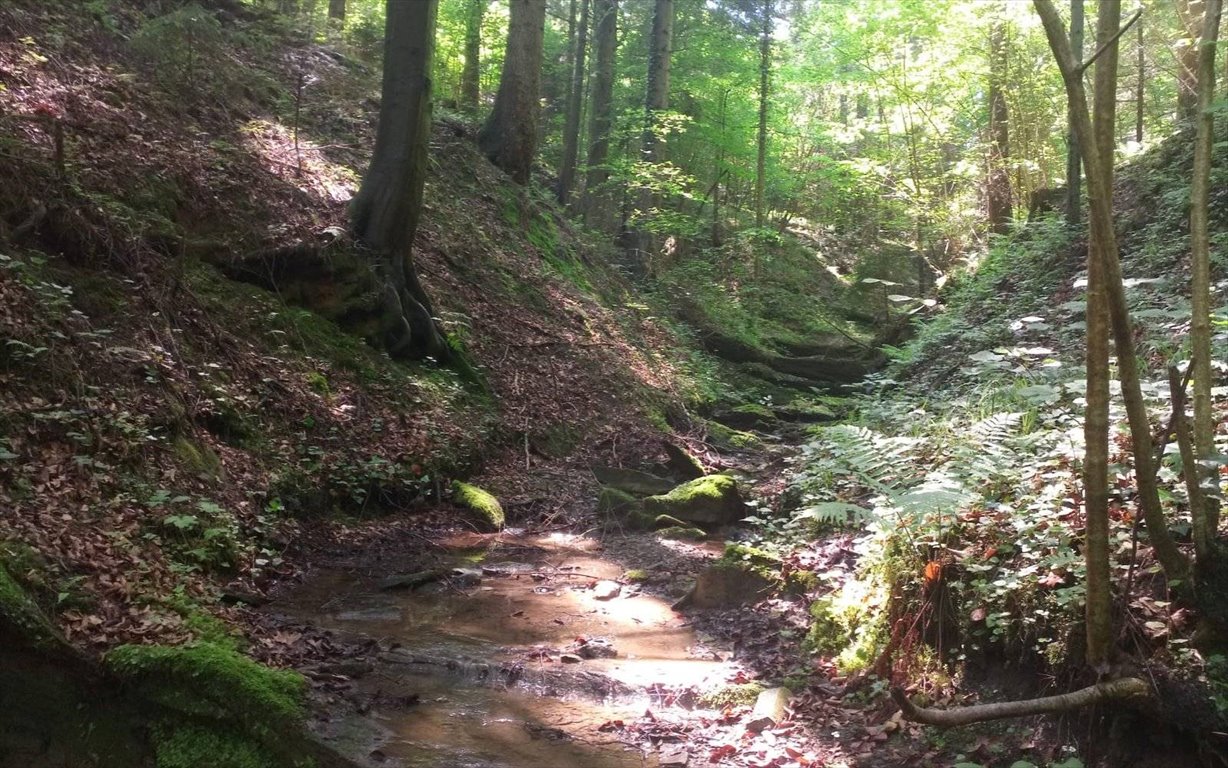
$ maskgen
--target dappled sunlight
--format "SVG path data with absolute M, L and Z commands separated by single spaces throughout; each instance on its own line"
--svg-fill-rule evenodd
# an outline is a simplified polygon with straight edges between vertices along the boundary
M 243 144 L 266 172 L 316 197 L 335 203 L 349 202 L 358 189 L 358 176 L 351 167 L 330 161 L 318 144 L 298 134 L 295 130 L 280 123 L 260 119 L 250 121 L 240 129 Z

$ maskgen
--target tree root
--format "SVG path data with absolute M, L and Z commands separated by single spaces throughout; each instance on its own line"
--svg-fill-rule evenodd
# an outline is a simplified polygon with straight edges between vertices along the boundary
M 891 689 L 891 695 L 906 720 L 946 728 L 993 720 L 1063 712 L 1109 701 L 1150 697 L 1152 692 L 1149 684 L 1139 678 L 1123 678 L 1087 687 L 1070 693 L 1028 700 L 983 704 L 946 710 L 916 707 L 901 688 L 895 687 Z

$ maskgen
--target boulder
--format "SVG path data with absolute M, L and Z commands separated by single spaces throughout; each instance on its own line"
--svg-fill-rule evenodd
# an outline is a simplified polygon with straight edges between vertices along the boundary
M 592 468 L 593 473 L 602 485 L 639 497 L 652 496 L 669 492 L 675 484 L 671 481 L 639 470 L 596 466 Z
M 724 562 L 719 562 L 699 574 L 692 589 L 673 605 L 674 610 L 689 607 L 704 609 L 725 609 L 754 603 L 768 596 L 774 591 L 775 585 L 772 581 L 753 571 L 745 570 Z
M 496 531 L 501 530 L 505 522 L 504 512 L 500 503 L 495 496 L 477 486 L 459 481 L 455 481 L 452 488 L 453 492 L 453 501 L 459 506 L 465 509 L 479 526 L 485 530 Z
M 747 429 L 770 429 L 778 424 L 778 419 L 771 409 L 756 403 L 751 403 L 738 406 L 732 409 L 719 412 L 713 415 L 714 420 L 730 428 L 738 430 Z
M 742 517 L 745 511 L 745 505 L 739 493 L 736 481 L 727 475 L 716 474 L 690 481 L 674 488 L 665 494 L 647 497 L 643 502 L 645 513 L 655 516 L 668 515 L 684 522 L 704 526 L 719 526 L 731 523 Z
M 692 480 L 705 476 L 707 472 L 701 462 L 694 456 L 684 449 L 668 441 L 662 444 L 668 457 L 666 466 L 673 474 L 685 480 Z
M 638 504 L 638 498 L 624 491 L 610 487 L 603 487 L 598 498 L 597 505 L 598 511 L 605 513 L 620 513 L 631 509 Z

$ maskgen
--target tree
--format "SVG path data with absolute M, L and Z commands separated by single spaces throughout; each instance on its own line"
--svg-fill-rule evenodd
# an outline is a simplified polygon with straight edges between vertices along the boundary
M 773 0 L 763 0 L 759 41 L 759 97 L 755 197 L 755 209 L 756 227 L 762 228 L 765 224 L 766 161 L 767 157 L 769 101 L 770 96 L 771 48 L 773 21 Z
M 1066 222 L 1072 228 L 1078 226 L 1081 216 L 1081 161 L 1077 135 L 1074 128 L 1073 108 L 1068 105 L 1066 177 L 1067 192 L 1066 201 Z M 1084 29 L 1084 0 L 1071 0 L 1071 16 L 1069 37 L 1070 45 L 1073 55 L 1077 60 L 1081 60 L 1083 55 Z
M 1202 0 L 1176 0 L 1176 6 L 1183 28 L 1184 33 L 1178 43 L 1177 59 L 1178 67 L 1178 115 L 1183 120 L 1191 122 L 1195 119 L 1199 94 L 1198 81 L 1200 50 L 1199 40 L 1202 30 L 1200 8 L 1203 4 Z
M 329 0 L 328 15 L 330 19 L 343 23 L 346 17 L 347 4 L 346 0 Z
M 591 225 L 605 196 L 603 188 L 610 175 L 606 165 L 609 153 L 612 112 L 614 73 L 617 39 L 618 0 L 594 0 L 595 32 L 594 42 L 595 58 L 590 110 L 591 114 L 588 140 L 585 213 L 586 219 Z
M 650 166 L 664 162 L 664 150 L 659 129 L 659 118 L 669 108 L 669 90 L 674 18 L 674 0 L 655 0 L 651 35 L 649 39 L 649 53 L 647 83 L 645 94 L 645 121 L 640 147 L 642 161 Z M 652 251 L 652 235 L 641 223 L 629 235 L 628 242 L 636 257 L 635 261 L 646 263 L 648 254 Z M 646 185 L 640 191 L 638 203 L 639 216 L 647 216 L 655 204 L 655 195 Z
M 460 104 L 461 108 L 470 112 L 477 112 L 480 96 L 481 29 L 488 2 L 488 0 L 466 0 L 464 11 L 464 62 L 461 77 L 461 93 Z
M 493 163 L 507 172 L 517 184 L 528 184 L 536 150 L 541 68 L 546 4 L 546 0 L 510 0 L 509 28 L 503 69 L 492 112 L 479 134 L 479 145 L 482 151 Z
M 565 205 L 569 203 L 575 179 L 579 145 L 581 114 L 583 99 L 589 17 L 589 0 L 580 0 L 579 21 L 577 25 L 570 86 L 568 97 L 563 135 L 564 140 L 563 155 L 560 169 L 557 196 L 560 203 Z
M 418 278 L 411 252 L 419 220 L 427 165 L 427 149 L 431 128 L 431 73 L 437 0 L 386 0 L 386 11 L 382 97 L 376 141 L 372 159 L 351 208 L 351 229 L 355 239 L 372 253 L 383 279 L 381 336 L 390 355 L 401 358 L 432 357 L 443 362 L 450 358 L 450 350 L 435 319 L 429 299 Z
M 1192 308 L 1191 328 L 1193 401 L 1194 414 L 1193 445 L 1197 460 L 1185 466 L 1190 495 L 1192 525 L 1196 556 L 1200 560 L 1208 556 L 1218 525 L 1218 511 L 1215 498 L 1201 492 L 1205 471 L 1198 462 L 1207 460 L 1215 453 L 1214 438 L 1215 419 L 1212 410 L 1210 243 L 1208 223 L 1212 157 L 1214 142 L 1214 113 L 1211 106 L 1214 98 L 1216 52 L 1223 0 L 1206 0 L 1197 71 L 1196 134 L 1191 199 L 1190 230 L 1192 258 L 1191 302 Z
M 989 108 L 990 156 L 989 180 L 987 194 L 987 217 L 991 231 L 1001 234 L 1007 232 L 1012 216 L 1010 177 L 1007 166 L 1010 157 L 1009 118 L 1004 86 L 1007 78 L 1007 45 L 1005 24 L 1000 21 L 994 23 L 991 33 L 990 54 L 990 80 L 988 92 Z

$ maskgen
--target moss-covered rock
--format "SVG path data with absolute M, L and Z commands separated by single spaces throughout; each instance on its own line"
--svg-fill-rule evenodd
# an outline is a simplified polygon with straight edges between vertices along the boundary
M 746 509 L 739 492 L 736 481 L 727 475 L 716 474 L 704 477 L 679 485 L 666 494 L 648 497 L 644 501 L 644 511 L 654 516 L 668 515 L 691 524 L 702 526 L 719 526 L 728 524 L 740 518 Z
M 721 566 L 738 569 L 753 573 L 770 582 L 779 583 L 782 561 L 780 557 L 768 551 L 742 543 L 728 543 L 718 563 Z
M 765 690 L 765 685 L 757 682 L 718 685 L 700 693 L 698 700 L 700 706 L 711 709 L 722 709 L 741 706 L 749 707 L 753 705 L 760 694 Z
M 636 497 L 624 491 L 610 487 L 602 487 L 597 503 L 598 511 L 605 513 L 622 513 L 636 506 L 639 501 Z
M 705 424 L 710 442 L 719 449 L 729 451 L 752 451 L 761 450 L 765 447 L 761 439 L 756 435 L 750 432 L 733 429 L 715 421 L 707 421 Z
M 0 641 L 39 650 L 45 650 L 59 645 L 63 642 L 59 634 L 37 605 L 15 579 L 0 564 Z
M 733 429 L 771 429 L 778 425 L 779 420 L 771 409 L 758 403 L 748 403 L 715 414 L 713 418 L 717 421 Z
M 663 446 L 667 456 L 666 466 L 672 474 L 685 480 L 692 480 L 702 477 L 707 474 L 707 470 L 699 460 L 688 451 L 670 442 L 665 442 Z
M 637 497 L 643 497 L 668 493 L 674 486 L 674 482 L 649 473 L 631 469 L 604 467 L 592 467 L 593 474 L 602 485 L 619 490 Z
M 495 531 L 501 530 L 505 523 L 505 516 L 501 504 L 495 496 L 477 486 L 460 481 L 455 481 L 452 486 L 454 502 L 472 514 L 478 524 L 485 529 Z
M 661 529 L 657 531 L 657 537 L 664 539 L 682 540 L 689 541 L 701 541 L 707 539 L 707 533 L 698 527 L 692 526 L 672 526 Z

